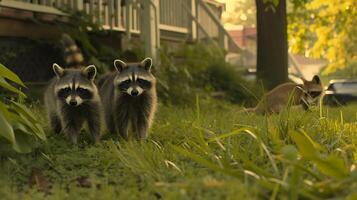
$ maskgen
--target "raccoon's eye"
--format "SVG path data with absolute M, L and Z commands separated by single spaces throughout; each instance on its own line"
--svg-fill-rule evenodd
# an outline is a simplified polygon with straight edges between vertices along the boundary
M 61 98 L 65 98 L 70 95 L 71 91 L 72 90 L 68 87 L 66 88 L 60 89 L 57 94 L 58 97 Z
M 88 99 L 92 98 L 92 93 L 87 89 L 81 88 L 77 88 L 76 91 L 81 98 L 84 99 Z
M 122 82 L 124 84 L 129 84 L 130 82 L 130 80 L 129 79 Z
M 319 91 L 312 91 L 308 93 L 310 94 L 310 96 L 314 98 L 318 96 L 323 92 Z
M 149 82 L 143 79 L 139 78 L 138 77 L 137 82 L 142 84 L 146 82 Z
M 139 85 L 143 88 L 147 88 L 146 89 L 151 87 L 151 83 L 149 81 L 142 79 L 138 78 L 137 81 Z

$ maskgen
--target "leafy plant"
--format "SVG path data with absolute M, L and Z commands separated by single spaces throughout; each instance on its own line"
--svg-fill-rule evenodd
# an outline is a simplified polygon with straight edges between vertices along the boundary
M 23 104 L 15 101 L 16 100 L 7 100 L 4 96 L 3 99 L 0 103 L 0 125 L 1 129 L 0 134 L 0 141 L 2 149 L 0 150 L 8 150 L 9 147 L 18 152 L 23 153 L 29 153 L 37 140 L 46 141 L 46 136 L 42 127 L 36 116 Z M 16 87 L 9 83 L 9 81 L 13 82 L 22 87 L 26 87 L 19 77 L 11 71 L 1 64 L 0 65 L 0 87 L 12 93 L 17 95 L 21 98 L 26 98 L 26 95 L 20 90 Z
M 356 147 L 349 137 L 346 137 L 347 141 L 343 141 L 336 136 L 336 130 L 343 129 L 345 134 L 350 131 L 354 132 L 355 124 L 344 123 L 342 113 L 340 125 L 330 119 L 320 118 L 315 124 L 310 116 L 308 121 L 304 121 L 305 116 L 288 116 L 283 113 L 278 116 L 266 116 L 261 120 L 265 126 L 255 127 L 244 125 L 226 133 L 218 134 L 213 131 L 201 127 L 196 123 L 198 137 L 179 145 L 171 146 L 177 153 L 190 159 L 216 173 L 220 173 L 248 184 L 254 182 L 260 186 L 263 199 L 342 199 L 355 197 L 356 179 L 355 160 L 353 155 Z M 306 128 L 312 124 L 321 128 L 321 133 L 316 134 L 305 131 L 302 127 Z M 278 133 L 282 123 L 286 123 L 285 136 Z M 336 147 L 329 145 L 330 142 L 335 143 Z M 325 145 L 320 143 L 324 141 Z M 347 152 L 351 151 L 352 155 Z
M 161 104 L 151 131 L 150 137 L 144 141 L 120 141 L 104 140 L 97 145 L 92 145 L 83 140 L 78 146 L 69 144 L 65 137 L 58 135 L 50 135 L 48 144 L 28 155 L 17 154 L 8 159 L 2 159 L 0 170 L 0 189 L 3 199 L 116 199 L 120 193 L 120 199 L 274 199 L 355 199 L 357 193 L 356 148 L 356 138 L 357 132 L 356 113 L 357 105 L 350 105 L 340 108 L 325 108 L 322 116 L 316 109 L 306 112 L 301 108 L 292 108 L 283 114 L 264 116 L 239 112 L 242 107 L 222 101 L 217 102 L 206 99 L 197 99 L 196 110 L 190 107 L 166 106 Z M 52 186 L 48 193 L 43 193 L 38 185 L 28 185 L 33 169 L 39 169 Z
M 323 58 L 329 61 L 327 68 L 323 72 L 325 74 L 329 74 L 339 70 L 344 69 L 357 61 L 356 52 L 357 47 L 356 43 L 357 25 L 356 27 L 357 8 L 354 0 L 346 0 L 342 1 L 338 0 L 331 0 L 327 1 L 321 0 L 310 0 L 296 8 L 289 15 L 289 26 L 288 28 L 290 40 L 291 41 L 289 45 L 293 53 L 302 53 L 311 57 L 318 58 Z
M 160 99 L 165 103 L 180 104 L 193 105 L 197 94 L 204 96 L 208 96 L 211 92 L 220 92 L 224 93 L 223 98 L 236 103 L 241 103 L 255 99 L 250 91 L 254 89 L 254 84 L 250 83 L 242 78 L 241 74 L 232 66 L 225 61 L 224 52 L 212 43 L 206 42 L 195 44 L 183 44 L 174 50 L 174 51 L 165 46 L 161 50 L 161 64 L 158 68 L 156 73 L 158 78 Z

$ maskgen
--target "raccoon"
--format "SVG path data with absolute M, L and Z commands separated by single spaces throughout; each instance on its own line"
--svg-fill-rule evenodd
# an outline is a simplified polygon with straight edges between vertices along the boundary
M 323 87 L 321 83 L 320 79 L 316 74 L 310 82 L 302 78 L 303 84 L 290 83 L 286 83 L 279 85 L 266 94 L 263 98 L 257 105 L 257 106 L 253 108 L 248 108 L 244 110 L 247 112 L 254 112 L 258 114 L 269 113 L 278 113 L 286 106 L 290 103 L 293 105 L 301 105 L 305 110 L 309 109 L 310 105 L 316 102 L 319 98 L 323 91 Z
M 128 139 L 128 127 L 130 122 L 132 126 L 133 132 L 135 132 L 138 139 L 145 139 L 148 135 L 148 131 L 151 126 L 157 106 L 156 84 L 156 80 L 151 72 L 152 62 L 152 58 L 147 58 L 139 63 L 126 63 L 120 60 L 115 60 L 114 65 L 116 69 L 116 72 L 103 76 L 99 81 L 99 91 L 103 102 L 105 102 L 104 106 L 105 118 L 108 130 L 112 133 L 118 133 L 123 139 Z
M 61 42 L 63 47 L 65 68 L 66 67 L 76 68 L 80 68 L 83 67 L 84 63 L 84 60 L 83 55 L 81 51 L 78 47 L 76 43 L 68 34 L 64 33 L 62 36 Z
M 89 129 L 93 137 L 95 142 L 98 142 L 100 138 L 100 134 L 102 130 L 102 117 L 103 117 L 100 97 L 96 86 L 94 82 L 94 79 L 96 75 L 96 67 L 93 65 L 80 69 L 71 68 L 65 69 L 56 64 L 53 64 L 53 70 L 57 77 L 51 80 L 44 95 L 44 101 L 51 127 L 55 133 L 64 133 L 70 137 L 71 141 L 75 144 L 77 143 L 77 139 L 84 122 L 87 121 Z

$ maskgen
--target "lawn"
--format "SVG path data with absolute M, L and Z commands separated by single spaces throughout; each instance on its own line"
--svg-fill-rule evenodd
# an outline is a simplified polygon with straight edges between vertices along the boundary
M 356 105 L 340 108 L 331 108 L 325 107 L 321 110 L 315 108 L 308 113 L 299 108 L 288 109 L 278 115 L 262 116 L 240 112 L 241 107 L 220 101 L 198 99 L 195 106 L 185 108 L 160 105 L 149 139 L 145 141 L 114 141 L 107 137 L 98 145 L 87 144 L 88 138 L 85 133 L 79 146 L 73 146 L 64 137 L 48 134 L 48 141 L 30 154 L 15 154 L 1 158 L 0 179 L 0 194 L 2 199 L 167 199 L 298 199 L 357 198 L 357 185 L 356 156 L 357 140 Z M 42 118 L 42 111 L 36 110 L 37 114 Z

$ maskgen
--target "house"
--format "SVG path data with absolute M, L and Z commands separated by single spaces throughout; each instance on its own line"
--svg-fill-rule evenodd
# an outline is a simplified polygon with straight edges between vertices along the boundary
M 14 48 L 12 44 L 17 38 L 25 38 L 45 40 L 50 40 L 59 36 L 61 32 L 58 27 L 58 23 L 68 23 L 73 13 L 79 11 L 87 14 L 93 22 L 100 24 L 101 28 L 110 32 L 110 36 L 102 38 L 102 41 L 118 49 L 125 49 L 130 48 L 130 41 L 139 39 L 145 48 L 145 54 L 154 58 L 155 62 L 158 58 L 158 52 L 160 49 L 160 42 L 164 41 L 173 42 L 196 42 L 202 40 L 211 40 L 216 42 L 218 47 L 233 52 L 240 52 L 241 48 L 236 44 L 232 38 L 224 28 L 220 21 L 221 15 L 225 8 L 225 5 L 214 0 L 0 0 L 0 39 L 0 48 L 2 48 L 6 56 L 10 56 L 4 51 L 8 48 Z M 31 73 L 42 73 L 42 72 L 34 70 Z M 37 49 L 30 53 L 36 53 Z
M 246 53 L 242 54 L 238 54 L 231 52 L 228 56 L 228 61 L 236 65 L 248 68 L 256 68 L 256 52 L 257 38 L 256 27 L 251 27 L 237 26 L 228 30 L 229 33 L 234 40 Z M 311 79 L 314 75 L 319 74 L 322 69 L 327 66 L 328 62 L 324 60 L 311 58 L 306 57 L 302 55 L 293 54 L 289 53 L 289 68 L 288 70 L 290 75 L 293 75 L 298 77 L 302 77 L 306 79 Z
M 256 39 L 257 35 L 255 27 L 239 26 L 233 26 L 235 27 L 231 27 L 227 30 L 239 47 L 240 46 L 243 50 L 244 48 L 244 54 L 240 53 L 238 54 L 234 52 L 229 52 L 231 53 L 227 55 L 227 60 L 236 65 L 251 68 L 256 66 Z

